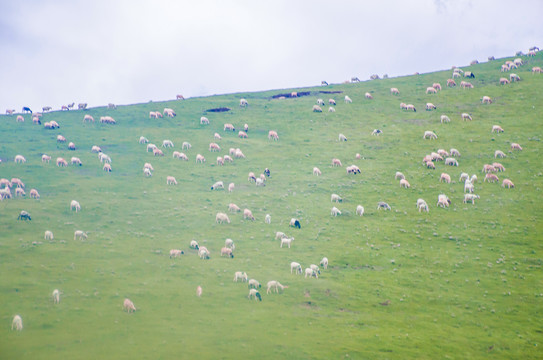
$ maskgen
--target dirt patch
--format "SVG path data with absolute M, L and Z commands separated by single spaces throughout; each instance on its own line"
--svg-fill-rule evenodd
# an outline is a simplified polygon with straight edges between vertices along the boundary
M 318 309 L 318 307 L 314 302 L 308 301 L 306 302 L 302 302 L 301 305 L 302 307 L 310 309 Z
M 230 108 L 224 107 L 219 107 L 221 108 L 217 108 L 209 109 L 205 110 L 205 112 L 226 112 L 231 110 Z
M 328 94 L 336 94 L 343 93 L 343 91 L 319 91 L 319 93 Z
M 281 97 L 288 98 L 293 98 L 292 93 L 283 93 L 281 94 L 277 94 L 272 96 L 272 99 L 276 99 Z M 293 96 L 296 97 L 300 97 L 307 96 L 311 95 L 311 92 L 309 91 L 305 92 L 297 92 L 297 96 Z

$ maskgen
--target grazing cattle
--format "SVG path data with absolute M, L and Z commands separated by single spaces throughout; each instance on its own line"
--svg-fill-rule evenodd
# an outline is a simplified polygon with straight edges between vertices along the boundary
M 206 161 L 204 156 L 200 154 L 197 154 L 196 159 L 196 163 L 202 163 L 202 164 Z
M 167 176 L 167 180 L 166 184 L 169 185 L 176 185 L 178 184 L 175 178 L 176 177 L 171 176 Z
M 22 155 L 16 155 L 14 159 L 14 162 L 17 163 L 24 163 L 26 162 L 26 158 Z
M 337 203 L 342 202 L 342 198 L 338 195 L 336 194 L 332 194 L 331 197 L 331 202 L 335 202 Z
M 244 272 L 238 271 L 236 272 L 235 272 L 233 281 L 236 282 L 238 282 L 239 279 L 242 282 L 246 282 L 248 281 L 248 277 L 246 273 Z
M 59 156 L 56 160 L 56 165 L 59 167 L 64 167 L 68 166 L 68 164 L 66 160 L 60 157 Z
M 426 103 L 426 110 L 429 111 L 437 109 L 437 107 L 432 103 Z
M 437 139 L 437 135 L 434 132 L 430 131 L 425 131 L 424 135 L 423 136 L 424 139 Z
M 449 183 L 451 182 L 451 178 L 449 174 L 445 173 L 442 173 L 440 177 L 440 180 L 438 181 L 443 182 Z
M 273 130 L 270 130 L 268 134 L 268 139 L 271 140 L 277 141 L 279 139 L 278 136 L 277 132 Z
M 313 169 L 313 175 L 320 176 L 322 173 L 319 168 L 315 167 Z
M 208 124 L 210 123 L 208 118 L 203 116 L 202 116 L 200 120 L 200 124 L 210 125 Z
M 281 240 L 280 248 L 282 248 L 284 244 L 288 246 L 289 249 L 291 246 L 291 244 L 294 239 L 293 237 L 290 238 L 286 237 L 282 237 Z
M 82 164 L 81 160 L 77 157 L 72 157 L 71 160 L 71 164 L 73 165 L 77 165 L 82 166 Z
M 173 258 L 180 257 L 183 253 L 184 255 L 184 251 L 177 249 L 172 249 L 169 254 L 170 260 L 173 256 Z
M 18 216 L 18 220 L 30 220 L 31 222 L 31 217 L 29 213 L 26 211 L 22 210 Z
M 458 163 L 457 159 L 450 157 L 448 158 L 446 158 L 444 164 L 446 165 L 453 166 L 457 166 L 458 168 Z
M 387 210 L 391 210 L 391 207 L 385 202 L 378 202 L 378 205 L 377 210 L 381 210 L 382 209 Z
M 72 200 L 70 204 L 70 208 L 71 210 L 75 210 L 76 212 L 81 211 L 81 207 L 78 201 L 74 200 Z
M 263 301 L 262 300 L 260 293 L 255 289 L 250 289 L 249 292 L 248 299 L 250 299 L 254 298 L 255 302 L 258 298 L 259 301 Z
M 433 87 L 427 87 L 426 92 L 426 94 L 436 94 L 437 92 L 437 90 Z
M 135 312 L 136 310 L 136 309 L 133 302 L 129 299 L 127 298 L 125 298 L 123 304 L 123 310 L 129 312 L 127 313 Z
M 285 286 L 279 283 L 278 281 L 272 280 L 267 283 L 267 294 L 268 294 L 273 290 L 275 290 L 276 293 L 279 293 L 279 290 L 280 288 L 282 292 L 285 289 L 283 288 L 288 288 L 288 286 Z
M 290 221 L 289 225 L 290 227 L 294 227 L 300 229 L 301 227 L 301 225 L 298 219 L 292 218 Z
M 346 95 L 344 99 L 345 103 L 352 103 L 352 99 L 348 96 Z
M 472 121 L 472 117 L 467 113 L 462 113 L 461 116 L 462 120 L 467 121 L 467 120 Z
M 492 104 L 493 101 L 492 100 L 489 96 L 483 96 L 482 100 L 481 98 L 482 104 Z
M 317 105 L 314 105 L 312 109 L 313 112 L 322 112 L 322 108 Z
M 11 330 L 20 331 L 24 330 L 23 329 L 23 324 L 22 319 L 20 315 L 15 315 L 12 321 Z
M 230 203 L 228 207 L 228 210 L 231 212 L 240 212 L 241 210 L 236 204 L 232 203 Z
M 245 107 L 245 109 L 248 105 L 248 101 L 246 99 L 242 98 L 241 100 L 240 98 L 240 104 L 239 106 L 241 107 Z
M 485 183 L 487 180 L 492 183 L 497 182 L 499 181 L 499 177 L 498 179 L 497 175 L 491 173 L 487 173 L 485 176 L 484 181 Z
M 331 215 L 333 216 L 337 216 L 342 214 L 340 210 L 336 207 L 332 207 L 331 211 Z
M 226 213 L 218 212 L 216 216 L 216 223 L 217 223 L 221 224 L 225 222 L 229 224 L 230 224 L 230 220 Z
M 463 203 L 467 204 L 467 203 L 471 202 L 474 206 L 475 202 L 475 199 L 480 199 L 480 197 L 481 196 L 477 195 L 470 193 L 469 193 L 464 195 Z
M 450 87 L 455 87 L 457 85 L 455 81 L 452 79 L 448 79 L 447 82 L 447 86 Z
M 244 209 L 243 216 L 244 219 L 248 219 L 254 221 L 255 219 L 251 211 L 252 210 L 246 209 Z
M 518 150 L 522 151 L 522 147 L 517 143 L 511 143 L 511 150 Z
M 339 159 L 335 158 L 333 158 L 332 161 L 332 166 L 340 166 L 341 168 L 342 164 L 341 161 Z
M 74 240 L 80 239 L 79 240 L 87 239 L 88 237 L 86 233 L 80 230 L 78 230 L 74 232 Z
M 400 93 L 400 91 L 396 88 L 391 88 L 390 91 L 391 95 L 399 95 Z
M 502 187 L 513 188 L 515 187 L 512 181 L 508 179 L 504 179 L 502 183 Z
M 401 179 L 400 181 L 400 185 L 401 189 L 402 187 L 408 189 L 406 188 L 410 188 L 410 186 L 409 182 L 405 179 Z

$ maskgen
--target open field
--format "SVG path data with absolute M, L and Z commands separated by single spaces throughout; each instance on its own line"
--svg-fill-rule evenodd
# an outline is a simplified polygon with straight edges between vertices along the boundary
M 507 58 L 463 68 L 474 72 L 473 89 L 446 88 L 451 71 L 324 87 L 235 94 L 105 108 L 45 113 L 41 122 L 56 120 L 61 129 L 48 130 L 33 124 L 29 114 L 21 124 L 12 116 L 0 116 L 0 178 L 19 178 L 26 184 L 26 196 L 0 201 L 0 359 L 136 359 L 207 358 L 336 359 L 340 358 L 401 359 L 474 358 L 534 359 L 543 357 L 542 195 L 543 75 L 530 73 L 533 66 L 543 66 L 542 52 L 515 71 L 522 81 L 500 86 L 500 67 Z M 439 149 L 459 149 L 458 168 L 437 162 L 433 171 L 422 165 L 423 156 Z M 325 255 L 331 264 L 316 279 L 290 273 L 289 263 L 296 260 L 305 268 L 318 263 Z M 235 271 L 244 271 L 262 284 L 262 302 L 247 300 L 248 284 L 232 282 Z M 256 221 L 244 220 L 242 214 L 229 214 L 231 224 L 215 224 L 216 212 L 226 212 L 229 202 L 252 210 Z M 464 186 L 459 180 L 461 172 L 477 175 L 475 204 L 463 204 Z M 176 147 L 163 149 L 165 157 L 156 157 L 137 141 L 143 135 L 159 147 L 164 139 L 171 139 Z M 484 182 L 483 164 L 502 163 L 506 172 L 498 172 L 499 183 Z M 247 157 L 218 167 L 215 159 L 232 148 L 240 148 Z M 91 146 L 97 145 L 112 158 L 112 173 L 106 173 Z M 264 187 L 257 187 L 246 178 L 251 171 L 258 175 L 267 167 L 272 172 Z M 82 123 L 84 114 L 113 117 L 118 124 Z M 201 260 L 189 244 L 193 238 L 212 252 L 209 260 Z M 274 279 L 289 287 L 279 294 L 266 294 L 265 283 Z M 226 237 L 235 240 L 234 259 L 219 256 Z M 80 157 L 83 166 L 56 167 L 55 158 Z M 169 107 L 177 113 L 175 118 L 149 119 L 149 113 Z M 274 232 L 281 231 L 295 238 L 291 248 L 281 248 Z M 235 192 L 209 190 L 214 182 L 235 183 Z M 309 96 L 281 99 L 272 96 L 293 91 L 311 91 Z M 13 316 L 20 313 L 25 328 L 20 333 L 10 329 Z M 403 190 L 394 176 L 397 170 L 404 173 L 412 188 Z M 121 309 L 125 297 L 133 301 L 138 311 L 129 315 Z M 450 208 L 436 207 L 439 193 L 451 198 Z M 431 211 L 420 213 L 415 206 L 418 197 L 426 200 Z M 56 140 L 59 133 L 76 144 L 75 152 Z M 326 101 L 323 114 L 310 111 L 319 97 Z M 436 81 L 444 88 L 437 95 L 424 93 Z M 153 177 L 145 177 L 141 168 L 148 161 L 154 168 Z M 400 111 L 399 102 L 415 104 L 417 112 Z M 345 168 L 353 163 L 361 168 L 361 174 L 347 175 Z M 21 209 L 30 212 L 32 221 L 16 221 Z M 337 100 L 336 113 L 327 113 L 329 97 Z M 172 158 L 173 151 L 186 152 L 189 162 Z M 169 259 L 170 248 L 185 250 L 180 258 Z M 87 231 L 87 240 L 74 240 L 74 230 Z M 435 131 L 438 140 L 423 140 L 425 130 Z M 248 123 L 248 139 L 240 139 L 236 134 Z M 438 182 L 442 171 L 451 175 L 451 184 Z M 73 198 L 82 205 L 80 213 L 69 210 Z M 289 228 L 290 218 L 299 218 L 302 229 Z M 392 211 L 376 210 L 380 200 L 390 204 Z M 267 140 L 268 130 L 277 130 L 279 141 Z M 60 303 L 54 305 L 51 292 L 60 289 Z M 228 106 L 232 111 L 215 113 L 204 110 Z M 220 144 L 221 152 L 208 151 L 210 141 Z M 38 189 L 41 199 L 29 199 L 30 188 Z M 500 185 L 507 177 L 516 185 L 510 190 Z M 339 204 L 329 202 L 332 192 L 344 198 Z M 363 218 L 354 213 L 358 203 L 366 208 Z M 224 132 L 224 123 L 234 123 L 236 132 Z M 27 163 L 14 164 L 16 154 L 25 155 Z M 178 186 L 166 185 L 166 176 L 175 176 Z M 494 150 L 502 150 L 508 157 L 494 160 Z M 332 157 L 341 159 L 344 167 L 331 167 Z M 206 156 L 206 164 L 194 163 L 198 153 Z M 336 218 L 329 214 L 333 205 L 343 212 Z M 55 240 L 44 240 L 45 230 L 53 231 Z M 470 113 L 474 121 L 461 121 L 462 112 Z M 180 150 L 183 140 L 192 143 L 191 150 Z M 521 144 L 523 151 L 510 151 L 512 142 Z M 500 125 L 506 132 L 491 133 L 492 125 Z M 248 108 L 239 108 L 240 97 L 249 100 Z M 436 105 L 438 110 L 424 111 L 427 101 Z M 449 124 L 440 123 L 441 113 L 452 118 Z M 52 156 L 51 164 L 40 161 L 43 153 Z M 491 104 L 480 104 L 485 94 L 495 101 Z M 209 117 L 210 125 L 200 125 L 200 116 Z M 323 172 L 319 177 L 311 175 L 315 165 Z M 400 95 L 390 95 L 391 86 L 400 89 Z M 348 141 L 338 142 L 338 133 L 346 134 Z M 384 131 L 379 137 L 370 135 L 375 128 Z M 201 297 L 195 296 L 198 284 L 204 289 Z M 350 105 L 342 101 L 346 94 L 354 101 Z M 264 223 L 265 214 L 271 214 L 271 224 Z M 374 99 L 364 99 L 367 91 Z

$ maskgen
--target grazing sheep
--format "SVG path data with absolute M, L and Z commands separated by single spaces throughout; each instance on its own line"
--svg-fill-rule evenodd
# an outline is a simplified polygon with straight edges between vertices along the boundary
M 46 162 L 49 163 L 51 159 L 51 156 L 49 156 L 45 154 L 43 154 L 42 157 L 42 162 Z
M 478 179 L 477 177 L 478 176 L 474 174 L 470 179 L 471 184 L 472 183 L 476 183 Z
M 198 297 L 201 297 L 202 293 L 202 287 L 200 286 L 198 286 L 196 290 L 196 293 Z
M 449 123 L 451 121 L 449 117 L 446 115 L 441 115 L 441 119 L 440 117 L 441 123 Z
M 432 103 L 426 103 L 426 110 L 429 111 L 437 109 L 437 107 Z
M 532 70 L 532 74 L 541 73 L 542 71 L 541 67 L 533 67 Z
M 263 178 L 259 177 L 260 178 L 256 178 L 255 182 L 256 186 L 260 187 L 264 187 L 265 186 L 265 182 Z
M 335 203 L 342 202 L 342 198 L 338 195 L 336 194 L 332 194 L 331 197 L 331 202 L 337 202 Z
M 40 197 L 40 196 L 37 190 L 35 189 L 31 189 L 30 194 L 30 198 L 39 199 Z
M 235 131 L 235 127 L 233 125 L 229 123 L 225 123 L 224 126 L 224 131 Z
M 246 107 L 248 106 L 248 102 L 247 100 L 242 98 L 241 100 L 240 98 L 240 105 L 238 106 L 242 107 Z
M 502 183 L 502 187 L 513 188 L 515 187 L 512 181 L 508 179 L 504 179 Z
M 255 302 L 258 298 L 259 301 L 263 301 L 262 300 L 260 293 L 255 289 L 250 289 L 249 292 L 248 299 L 250 299 L 254 298 Z
M 503 77 L 499 79 L 499 81 L 501 85 L 505 85 L 510 83 L 511 82 L 507 79 Z
M 236 149 L 235 150 L 235 157 L 239 159 L 240 158 L 245 158 L 245 156 L 242 151 L 238 148 Z
M 432 151 L 431 156 L 432 161 L 443 161 L 443 157 L 439 154 L 435 152 L 433 152 Z
M 153 166 L 149 163 L 145 163 L 144 165 L 144 169 L 149 169 L 150 171 L 154 171 L 154 170 Z
M 16 155 L 14 159 L 14 162 L 17 163 L 24 163 L 26 162 L 26 158 L 22 155 Z
M 402 187 L 408 189 L 406 188 L 410 188 L 410 186 L 409 182 L 405 179 L 401 179 L 400 181 L 400 185 L 401 189 Z
M 233 249 L 227 247 L 223 247 L 222 249 L 221 247 L 221 258 L 223 255 L 232 258 L 234 258 Z
M 162 147 L 166 147 L 164 148 L 170 147 L 174 147 L 174 145 L 172 141 L 170 140 L 163 140 L 162 145 Z
M 232 239 L 228 238 L 226 239 L 225 240 L 225 247 L 230 249 L 235 250 L 235 245 Z
M 327 269 L 328 265 L 328 259 L 327 257 L 323 257 L 319 264 L 319 265 L 323 266 L 324 269 Z M 300 269 L 300 274 L 301 272 L 301 267 Z
M 254 221 L 255 219 L 251 211 L 252 210 L 246 209 L 244 209 L 243 216 L 244 219 L 248 219 Z
M 154 152 L 155 149 L 157 149 L 156 145 L 151 143 L 149 143 L 146 148 L 148 153 L 150 151 Z
M 199 248 L 198 242 L 195 240 L 191 240 L 190 244 L 190 248 L 192 248 L 198 250 Z
M 505 158 L 506 156 L 506 155 L 503 151 L 499 150 L 496 150 L 494 155 L 496 159 L 497 158 Z
M 400 109 L 405 110 L 407 110 L 407 104 L 406 104 L 402 102 L 401 104 L 400 102 Z
M 425 131 L 423 137 L 423 139 L 437 139 L 437 135 L 432 131 Z
M 383 209 L 386 210 L 391 210 L 391 207 L 385 202 L 378 202 L 378 205 L 377 210 Z
M 497 133 L 504 132 L 504 129 L 500 126 L 498 125 L 494 125 L 492 128 L 491 132 L 495 132 Z
M 450 154 L 451 156 L 455 156 L 459 157 L 461 156 L 458 150 L 454 148 L 451 148 L 450 150 Z
M 16 122 L 24 122 L 24 117 L 21 115 L 17 115 L 16 120 Z
M 149 140 L 143 136 L 142 135 L 139 139 L 139 143 L 141 144 L 145 144 L 149 142 Z
M 183 142 L 182 145 L 182 150 L 189 149 L 191 149 L 192 146 L 191 145 L 189 142 Z
M 52 293 L 53 300 L 55 304 L 59 304 L 60 302 L 60 291 L 58 289 L 54 289 L 54 291 Z
M 359 160 L 361 159 L 361 155 L 358 153 L 356 153 L 355 157 L 358 161 Z
M 453 166 L 457 166 L 458 168 L 458 163 L 457 159 L 450 157 L 448 158 L 446 158 L 444 164 L 446 165 Z
M 447 157 L 449 156 L 449 154 L 446 150 L 442 149 L 438 149 L 437 152 L 440 156 Z
M 493 101 L 492 100 L 489 96 L 483 96 L 482 100 L 481 98 L 482 104 L 492 104 Z
M 399 95 L 400 93 L 398 89 L 396 88 L 391 88 L 390 91 L 391 95 Z
M 313 175 L 319 176 L 323 174 L 322 173 L 319 168 L 315 167 L 313 169 Z
M 511 143 L 511 150 L 518 150 L 522 151 L 522 147 L 517 143 Z
M 322 106 L 324 106 L 325 103 L 324 103 L 323 99 L 319 99 L 321 98 L 317 99 L 317 105 Z
M 71 160 L 71 164 L 73 165 L 77 165 L 82 166 L 82 164 L 81 160 L 77 157 L 72 157 Z
M 196 163 L 202 163 L 202 164 L 206 161 L 204 156 L 200 154 L 197 154 L 196 159 Z
M 249 279 L 248 284 L 248 288 L 251 289 L 256 289 L 261 288 L 261 285 L 257 280 L 253 279 Z
M 437 90 L 433 87 L 427 87 L 426 92 L 426 94 L 437 94 Z
M 297 262 L 291 262 L 290 267 L 291 271 L 291 275 L 292 274 L 294 270 L 295 274 L 302 274 L 302 265 Z
M 235 282 L 239 282 L 237 281 L 240 280 L 243 282 L 247 282 L 248 281 L 248 277 L 246 273 L 244 272 L 239 271 L 235 272 L 235 273 L 233 281 Z
M 171 176 L 167 176 L 167 180 L 166 184 L 169 185 L 176 185 L 178 184 L 175 178 L 176 177 Z
M 486 173 L 495 172 L 496 170 L 493 165 L 487 164 L 486 163 L 483 167 L 482 172 Z
M 337 106 L 336 105 L 336 101 L 334 99 L 330 98 L 329 101 L 329 105 Z
M 173 256 L 173 258 L 180 257 L 180 256 L 185 253 L 181 250 L 177 249 L 172 249 L 169 254 L 170 260 Z
M 364 214 L 364 207 L 362 205 L 358 205 L 356 209 L 356 214 L 360 216 L 363 216 Z
M 442 88 L 440 84 L 441 83 L 433 83 L 432 87 L 437 90 L 440 91 L 442 90 Z
M 450 87 L 455 87 L 457 85 L 455 81 L 452 79 L 447 79 L 447 86 Z
M 231 212 L 240 212 L 241 210 L 236 204 L 232 203 L 230 203 L 228 207 L 228 210 Z
M 26 196 L 26 194 L 23 188 L 17 187 L 15 190 L 15 195 L 18 196 Z
M 56 160 L 56 165 L 59 167 L 64 167 L 68 166 L 68 164 L 66 160 L 62 158 L 58 157 Z
M 303 277 L 307 278 L 308 276 L 310 277 L 314 277 L 318 279 L 318 275 L 314 270 L 310 268 L 306 268 L 305 271 L 305 276 Z
M 176 114 L 174 110 L 169 108 L 165 108 L 163 111 L 163 115 L 166 116 L 170 117 L 172 118 L 176 116 Z
M 411 110 L 415 112 L 416 112 L 416 109 L 413 104 L 407 104 L 406 106 L 406 110 L 409 110 L 407 111 Z
M 346 167 L 347 174 L 351 174 L 351 173 L 356 175 L 361 173 L 361 171 L 358 166 L 354 165 L 353 165 Z
M 70 204 L 70 208 L 71 210 L 75 210 L 76 212 L 81 211 L 81 207 L 78 201 L 74 200 L 72 200 Z
M 462 120 L 467 121 L 467 120 L 472 121 L 472 117 L 468 114 L 466 113 L 462 113 L 461 116 Z
M 198 252 L 200 259 L 205 260 L 209 259 L 210 257 L 210 252 L 204 247 L 200 247 L 200 248 Z
M 209 144 L 209 151 L 220 151 L 221 149 L 219 145 L 215 143 L 214 144 L 213 142 Z
M 230 183 L 228 186 L 228 192 L 233 192 L 234 188 L 235 188 L 235 184 L 234 183 Z
M 130 299 L 126 298 L 125 297 L 123 304 L 123 310 L 127 311 L 128 313 L 135 312 L 136 310 L 136 309 L 133 302 Z
M 464 72 L 464 77 L 471 78 L 475 78 L 475 76 L 472 72 L 468 71 Z
M 464 187 L 464 193 L 473 193 L 474 191 L 474 185 L 467 179 L 466 179 Z
M 11 330 L 20 331 L 24 330 L 23 329 L 23 326 L 22 319 L 20 315 L 15 315 L 12 322 Z
M 466 203 L 470 202 L 474 205 L 475 203 L 475 199 L 480 199 L 480 197 L 481 196 L 469 193 L 464 195 L 463 203 L 468 204 Z
M 321 107 L 317 105 L 313 105 L 312 111 L 315 112 L 322 112 L 322 108 Z
M 331 112 L 335 112 L 336 111 L 335 108 L 331 107 L 329 107 L 328 111 Z
M 208 125 L 210 123 L 208 118 L 203 116 L 202 116 L 200 120 L 200 124 L 204 125 Z
M 53 232 L 52 232 L 48 230 L 46 232 L 45 230 L 44 239 L 47 240 L 53 240 L 54 238 Z
M 81 110 L 82 110 L 86 109 L 87 105 L 87 103 L 79 103 L 78 105 L 78 109 Z
M 215 190 L 222 189 L 224 190 L 224 185 L 223 181 L 218 181 L 216 182 L 211 186 L 211 190 Z
M 428 213 L 429 212 L 429 208 L 425 200 L 419 198 L 417 201 L 417 207 L 419 212 L 420 212 L 424 211 Z
M 342 164 L 341 161 L 339 159 L 335 158 L 333 158 L 332 161 L 332 166 L 340 166 L 341 168 Z
M 88 235 L 84 232 L 80 230 L 78 230 L 74 232 L 74 240 L 80 239 L 79 240 L 87 239 L 88 237 Z
M 230 224 L 230 220 L 226 213 L 218 212 L 216 216 L 216 223 L 223 224 L 221 223 L 228 222 L 226 223 Z
M 440 194 L 438 197 L 438 199 L 437 206 L 445 208 L 446 207 L 448 208 L 451 203 L 450 199 L 444 194 Z
M 31 217 L 29 213 L 26 211 L 22 210 L 18 216 L 17 220 L 30 220 L 31 222 Z M 11 195 L 10 196 L 11 198 Z
M 497 182 L 499 181 L 499 177 L 498 179 L 497 175 L 491 173 L 487 173 L 485 176 L 484 181 L 485 183 L 487 180 L 492 183 Z
M 341 133 L 339 135 L 339 139 L 340 143 L 342 141 L 347 141 L 347 139 L 345 135 Z
M 153 149 L 153 155 L 156 156 L 164 156 L 164 155 L 163 151 L 157 148 Z
M 294 227 L 300 229 L 301 227 L 301 225 L 298 219 L 294 218 L 293 217 L 290 221 L 289 225 L 290 227 Z
M 345 103 L 352 103 L 352 101 L 350 97 L 346 95 L 344 99 L 345 101 Z
M 176 151 L 174 151 L 172 155 L 173 158 L 176 158 L 181 160 L 188 161 L 188 157 L 184 153 Z
M 368 92 L 365 93 L 365 98 L 369 100 L 372 100 L 373 98 L 373 96 Z
M 451 178 L 449 174 L 445 173 L 442 173 L 440 177 L 440 182 L 450 183 L 451 182 Z
M 500 172 L 505 171 L 505 170 L 504 166 L 500 163 L 496 162 L 495 161 L 492 165 L 496 171 Z
M 241 129 L 238 133 L 238 137 L 241 138 L 248 138 L 248 136 L 246 132 L 245 131 L 241 131 Z
M 278 281 L 272 280 L 267 283 L 267 294 L 268 294 L 273 290 L 271 289 L 275 290 L 276 293 L 279 293 L 279 290 L 280 288 L 282 292 L 285 289 L 283 288 L 288 288 L 288 286 L 281 285 Z
M 380 129 L 374 129 L 371 134 L 372 135 L 378 136 L 383 133 L 382 132 Z
M 332 207 L 331 212 L 331 216 L 337 216 L 342 214 L 340 210 L 338 208 L 334 207 Z

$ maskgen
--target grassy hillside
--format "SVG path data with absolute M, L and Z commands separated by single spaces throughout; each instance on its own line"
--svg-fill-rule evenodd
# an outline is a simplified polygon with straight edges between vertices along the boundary
M 61 129 L 47 130 L 33 123 L 27 114 L 24 123 L 17 123 L 14 116 L 0 116 L 0 178 L 20 178 L 26 185 L 26 196 L 0 201 L 0 359 L 86 358 L 91 359 L 252 358 L 293 359 L 541 358 L 543 292 L 541 231 L 543 227 L 541 150 L 543 103 L 543 74 L 531 75 L 532 66 L 543 66 L 543 57 L 540 53 L 515 71 L 523 80 L 503 86 L 498 83 L 503 59 L 462 69 L 475 72 L 474 89 L 445 88 L 450 71 L 327 87 L 234 94 L 174 101 L 44 114 L 42 122 L 56 120 Z M 436 171 L 422 166 L 422 157 L 440 148 L 460 150 L 459 168 L 436 162 Z M 290 274 L 289 262 L 298 261 L 305 268 L 318 263 L 324 255 L 331 263 L 316 280 Z M 499 184 L 483 182 L 482 165 L 494 162 L 494 150 L 506 152 Z M 249 301 L 247 284 L 232 282 L 236 270 L 262 282 L 262 302 Z M 476 204 L 463 204 L 463 184 L 458 181 L 461 172 L 478 175 Z M 231 224 L 215 224 L 216 212 L 226 212 L 229 202 L 252 210 L 256 221 L 244 220 L 242 214 L 230 214 Z M 141 135 L 160 147 L 164 138 L 174 141 L 175 149 L 164 149 L 165 157 L 154 157 L 138 140 Z M 217 167 L 215 157 L 227 154 L 229 148 L 240 148 L 247 157 Z M 89 150 L 96 144 L 112 158 L 113 173 L 105 173 L 97 156 Z M 310 111 L 318 98 L 337 100 L 336 113 Z M 264 187 L 258 188 L 246 178 L 250 171 L 260 174 L 267 166 L 272 172 Z M 189 245 L 193 238 L 210 249 L 212 258 L 203 261 Z M 82 122 L 84 114 L 114 117 L 118 125 Z M 177 118 L 149 119 L 148 113 L 167 107 L 176 110 Z M 56 167 L 56 157 L 80 157 L 84 166 Z M 236 243 L 235 258 L 219 257 L 226 237 Z M 274 279 L 289 287 L 279 294 L 266 294 L 265 283 Z M 211 184 L 220 180 L 235 183 L 235 192 L 210 191 Z M 280 248 L 275 231 L 296 237 L 291 248 Z M 215 132 L 222 136 L 220 154 L 207 151 Z M 394 178 L 396 171 L 403 171 L 412 188 L 403 190 Z M 311 91 L 309 96 L 281 99 L 272 96 L 293 91 Z M 10 331 L 13 315 L 20 314 L 24 324 L 23 332 Z M 452 201 L 449 209 L 437 208 L 437 196 L 444 192 Z M 122 311 L 123 298 L 130 298 L 138 309 L 132 315 Z M 77 144 L 75 152 L 56 140 L 58 133 Z M 418 198 L 428 201 L 430 213 L 419 213 L 415 205 Z M 444 87 L 437 95 L 427 95 L 424 91 L 436 81 Z M 145 178 L 141 168 L 148 161 L 155 169 L 152 177 Z M 73 241 L 74 230 L 86 230 L 89 239 Z M 346 175 L 346 165 L 359 165 L 362 174 Z M 399 102 L 415 104 L 417 112 L 400 111 Z M 21 209 L 30 212 L 33 221 L 16 221 Z M 248 140 L 236 137 L 245 122 L 249 125 Z M 187 153 L 188 163 L 172 158 L 173 150 Z M 61 304 L 54 304 L 50 293 L 57 287 L 61 292 Z M 83 211 L 75 213 L 68 206 L 73 198 L 80 202 Z M 169 259 L 169 249 L 184 249 L 182 258 Z M 426 129 L 436 132 L 438 140 L 422 140 Z M 377 211 L 378 201 L 388 202 L 393 211 Z M 451 175 L 452 184 L 438 182 L 442 171 Z M 288 227 L 292 217 L 300 218 L 301 230 Z M 513 190 L 500 187 L 505 177 L 515 182 Z M 268 130 L 277 130 L 280 141 L 268 141 Z M 176 177 L 178 186 L 166 186 L 166 175 Z M 230 112 L 212 113 L 204 110 L 229 106 Z M 339 205 L 330 202 L 332 192 L 345 199 Z M 334 204 L 344 213 L 340 217 L 329 216 Z M 38 189 L 41 199 L 29 199 L 30 188 Z M 437 111 L 423 111 L 426 101 L 436 104 Z M 225 122 L 234 124 L 237 132 L 223 132 Z M 208 159 L 204 165 L 194 163 L 198 152 Z M 26 156 L 26 164 L 14 164 L 17 153 Z M 472 114 L 472 123 L 460 120 L 463 111 Z M 341 159 L 344 167 L 331 167 L 332 157 Z M 366 209 L 363 218 L 354 213 L 359 203 Z M 54 232 L 54 241 L 43 240 L 46 229 Z M 489 95 L 495 103 L 482 105 L 481 96 Z M 441 125 L 440 114 L 447 114 L 453 121 Z M 510 143 L 519 143 L 524 150 L 511 152 Z M 490 131 L 495 124 L 506 130 L 498 135 Z M 43 153 L 52 156 L 52 163 L 41 163 Z M 190 141 L 192 150 L 181 150 L 182 141 Z M 320 177 L 311 175 L 315 165 L 323 171 Z M 238 106 L 241 97 L 248 99 L 248 108 Z M 210 125 L 199 125 L 203 114 L 209 118 Z M 398 87 L 400 96 L 390 95 L 390 87 Z M 348 142 L 338 142 L 338 133 L 346 134 Z M 196 286 L 204 288 L 201 298 L 196 297 Z M 265 214 L 271 214 L 272 224 L 264 224 Z M 370 135 L 377 128 L 384 132 L 380 137 Z M 373 94 L 373 101 L 363 98 L 366 92 Z M 345 105 L 345 94 L 354 101 Z

